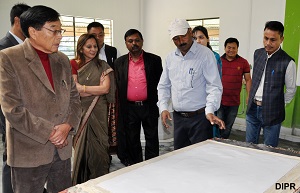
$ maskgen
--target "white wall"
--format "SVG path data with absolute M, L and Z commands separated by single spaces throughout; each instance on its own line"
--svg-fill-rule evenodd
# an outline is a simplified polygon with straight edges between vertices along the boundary
M 251 0 L 253 1 L 252 5 L 252 9 L 251 13 L 252 17 L 251 23 L 249 25 L 251 26 L 249 36 L 249 54 L 251 54 L 247 56 L 251 57 L 249 61 L 252 65 L 253 63 L 253 54 L 255 50 L 256 49 L 263 46 L 263 29 L 266 21 L 276 20 L 280 21 L 284 23 L 286 1 L 284 0 Z
M 102 0 L 54 0 L 50 1 L 36 0 L 24 0 L 24 2 L 31 6 L 42 4 L 49 6 L 57 10 L 61 14 L 66 15 L 103 18 L 104 19 L 114 19 L 113 45 L 120 50 L 121 54 L 127 53 L 123 38 L 124 34 L 128 29 L 133 28 L 139 29 L 142 33 L 144 37 L 144 50 L 155 53 L 159 55 L 164 59 L 167 54 L 175 48 L 174 44 L 169 38 L 167 29 L 171 20 L 175 18 L 197 19 L 202 18 L 220 17 L 220 54 L 224 53 L 223 43 L 229 37 L 235 37 L 240 41 L 239 54 L 252 63 L 252 59 L 254 50 L 262 46 L 263 30 L 265 22 L 269 20 L 275 20 L 284 21 L 285 7 L 285 0 L 222 0 L 188 0 L 184 1 L 180 0 L 113 0 L 108 1 Z M 0 0 L 0 16 L 1 20 L 0 37 L 3 37 L 10 27 L 9 18 L 9 11 L 14 4 L 19 2 L 19 0 L 9 0 L 11 1 Z
M 220 17 L 220 54 L 224 54 L 224 49 L 223 45 L 225 40 L 229 37 L 235 37 L 240 41 L 239 54 L 252 63 L 252 59 L 254 50 L 262 46 L 263 30 L 265 22 L 269 20 L 278 20 L 282 22 L 284 21 L 285 6 L 285 0 L 225 0 L 188 0 L 184 1 L 180 0 L 150 0 L 141 0 L 143 5 L 143 24 L 142 26 L 145 38 L 144 48 L 156 53 L 164 58 L 167 54 L 175 48 L 173 42 L 169 40 L 168 31 L 168 27 L 171 20 L 175 18 L 196 19 L 218 17 Z
M 113 45 L 119 49 L 122 55 L 128 52 L 125 46 L 124 39 L 124 35 L 127 30 L 131 28 L 140 28 L 140 0 L 128 0 L 124 1 L 120 0 L 50 0 L 52 1 L 46 0 L 0 0 L 0 13 L 1 23 L 0 34 L 0 38 L 2 38 L 10 28 L 9 15 L 11 7 L 16 3 L 23 2 L 31 6 L 38 5 L 45 5 L 50 7 L 54 9 L 63 15 L 79 16 L 86 17 L 98 18 L 107 19 L 112 19 L 114 27 L 113 41 Z
M 254 50 L 262 46 L 263 34 L 263 30 L 265 22 L 271 20 L 278 20 L 282 22 L 284 21 L 285 6 L 285 0 L 225 0 L 188 0 L 184 1 L 180 0 L 141 0 L 143 21 L 141 27 L 145 38 L 144 46 L 145 50 L 158 54 L 164 59 L 169 52 L 175 49 L 175 46 L 170 39 L 167 31 L 170 22 L 175 18 L 195 19 L 220 17 L 220 54 L 224 54 L 224 41 L 229 37 L 235 37 L 240 41 L 239 54 L 243 57 L 247 59 L 250 64 L 252 64 Z M 164 130 L 162 126 L 159 123 L 159 135 L 160 139 L 165 139 L 169 137 Z
M 220 17 L 220 54 L 224 53 L 223 43 L 229 37 L 235 37 L 240 41 L 239 54 L 248 60 L 252 65 L 252 60 L 254 50 L 262 46 L 263 30 L 265 22 L 271 20 L 275 20 L 284 21 L 285 7 L 285 0 L 194 0 L 188 0 L 184 1 L 180 0 L 112 0 L 107 1 L 103 0 L 54 0 L 50 1 L 34 0 L 24 0 L 24 2 L 31 6 L 39 4 L 43 4 L 51 7 L 57 10 L 60 14 L 67 15 L 89 17 L 108 19 L 113 19 L 114 23 L 113 44 L 120 50 L 121 54 L 127 53 L 123 37 L 125 32 L 131 28 L 135 28 L 141 31 L 144 37 L 144 49 L 149 52 L 159 55 L 164 59 L 169 52 L 175 49 L 175 46 L 170 39 L 167 31 L 169 24 L 174 18 L 197 19 L 205 18 Z M 4 36 L 7 31 L 10 27 L 9 20 L 9 12 L 14 3 L 18 3 L 18 0 L 0 0 L 0 16 L 1 20 L 0 37 Z M 160 138 L 163 138 L 164 132 L 160 132 Z M 160 131 L 163 131 L 161 125 L 159 125 Z

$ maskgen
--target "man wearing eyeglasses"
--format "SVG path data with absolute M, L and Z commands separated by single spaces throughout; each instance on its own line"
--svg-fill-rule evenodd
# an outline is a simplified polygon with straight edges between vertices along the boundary
M 7 148 L 8 154 L 7 163 L 11 166 L 12 176 L 13 193 L 42 193 L 46 182 L 47 192 L 59 192 L 71 186 L 71 173 L 72 137 L 75 133 L 79 124 L 81 112 L 79 95 L 71 74 L 71 69 L 68 57 L 57 50 L 62 38 L 62 34 L 65 30 L 61 29 L 61 23 L 57 11 L 45 6 L 34 6 L 23 13 L 20 17 L 20 21 L 23 34 L 28 38 L 23 42 L 25 43 L 0 51 L 0 83 L 1 103 L 3 112 L 7 120 Z
M 17 45 L 21 43 L 25 40 L 25 36 L 23 35 L 20 23 L 20 15 L 31 7 L 26 4 L 22 3 L 18 3 L 13 6 L 10 12 L 10 16 L 11 28 L 9 32 L 7 32 L 6 36 L 1 39 L 0 42 L 0 50 Z M 6 140 L 6 132 L 5 128 L 6 126 L 5 122 L 5 118 L 2 112 L 2 110 L 0 110 L 0 131 L 2 134 L 2 139 L 4 146 L 3 157 L 2 178 L 2 192 L 7 193 L 13 193 L 11 182 L 11 170 L 9 165 L 7 165 L 7 151 L 5 142 Z
M 145 148 L 145 160 L 150 159 L 159 155 L 158 124 L 158 119 L 159 115 L 158 108 L 156 104 L 158 100 L 157 95 L 157 87 L 162 71 L 162 62 L 160 57 L 151 53 L 146 52 L 142 49 L 144 40 L 142 35 L 137 29 L 131 29 L 126 32 L 124 37 L 126 46 L 129 51 L 129 53 L 118 58 L 115 62 L 115 69 L 120 109 L 119 107 L 118 141 L 126 141 L 127 148 L 125 150 L 123 146 L 119 146 L 118 151 L 118 157 L 125 166 L 133 164 L 143 161 L 143 156 L 140 138 L 141 124 L 142 124 L 145 136 L 146 143 Z

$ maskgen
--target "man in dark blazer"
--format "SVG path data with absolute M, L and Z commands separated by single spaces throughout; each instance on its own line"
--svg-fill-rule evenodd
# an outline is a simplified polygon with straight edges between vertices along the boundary
M 80 97 L 71 74 L 71 67 L 68 57 L 64 54 L 58 51 L 59 44 L 62 38 L 62 34 L 65 30 L 61 29 L 61 23 L 59 19 L 59 13 L 51 8 L 41 5 L 30 8 L 20 16 L 20 21 L 22 30 L 27 39 L 21 44 L 0 51 L 0 100 L 3 112 L 7 120 L 7 162 L 11 167 L 12 174 L 11 175 L 13 189 L 14 193 L 42 193 L 46 184 L 48 192 L 59 192 L 71 186 L 71 167 L 72 145 L 72 137 L 76 132 L 80 121 L 81 113 Z
M 0 40 L 0 50 L 17 45 L 25 40 L 25 36 L 23 35 L 22 30 L 20 24 L 20 15 L 31 7 L 26 4 L 22 3 L 18 3 L 20 4 L 15 4 L 12 8 L 10 12 L 10 18 L 11 28 L 9 32 Z M 5 193 L 13 193 L 11 182 L 11 173 L 10 166 L 8 166 L 6 162 L 7 160 L 7 155 L 5 141 L 6 135 L 5 126 L 6 128 L 5 122 L 5 118 L 3 114 L 2 110 L 0 110 L 0 128 L 2 135 L 2 140 L 4 144 L 3 160 L 2 175 L 2 192 Z
M 118 53 L 116 48 L 112 46 L 110 46 L 104 43 L 105 32 L 104 31 L 104 27 L 101 23 L 97 22 L 91 22 L 87 27 L 87 31 L 90 35 L 91 34 L 95 35 L 98 41 L 100 48 L 99 58 L 105 61 L 114 69 L 114 68 L 113 64 L 117 57 L 117 53 Z
M 118 89 L 119 109 L 118 140 L 118 154 L 119 158 L 124 165 L 128 165 L 137 163 L 143 161 L 143 157 L 141 143 L 140 139 L 141 125 L 142 124 L 145 136 L 146 143 L 145 150 L 145 160 L 150 159 L 159 155 L 158 124 L 159 111 L 156 104 L 158 100 L 157 91 L 157 87 L 162 71 L 162 64 L 161 59 L 159 56 L 143 51 L 143 38 L 141 33 L 135 29 L 131 29 L 126 32 L 124 37 L 126 46 L 129 51 L 129 53 L 118 58 L 115 62 L 115 69 L 117 85 Z

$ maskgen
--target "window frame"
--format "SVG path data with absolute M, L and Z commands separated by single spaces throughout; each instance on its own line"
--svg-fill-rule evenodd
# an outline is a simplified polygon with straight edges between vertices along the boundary
M 192 29 L 195 27 L 200 25 L 206 28 L 208 32 L 210 43 L 211 46 L 213 50 L 214 51 L 218 53 L 219 53 L 220 44 L 219 40 L 220 30 L 220 18 L 218 17 L 214 17 L 212 18 L 193 19 L 187 19 L 187 21 L 190 25 Z
M 101 23 L 104 27 L 105 38 L 104 39 L 104 43 L 112 46 L 113 42 L 113 20 L 109 19 L 94 18 L 84 17 L 65 15 L 61 15 L 60 18 L 62 25 L 62 29 L 65 29 L 66 31 L 63 35 L 59 48 L 59 51 L 63 52 L 65 54 L 71 59 L 75 57 L 76 53 L 76 47 L 78 39 L 82 34 L 87 33 L 86 29 L 88 24 L 95 21 Z

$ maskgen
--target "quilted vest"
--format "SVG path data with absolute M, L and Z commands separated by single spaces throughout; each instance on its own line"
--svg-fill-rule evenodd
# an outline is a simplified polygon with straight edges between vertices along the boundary
M 248 106 L 247 113 L 253 103 L 254 97 L 261 81 L 265 66 L 266 67 L 265 74 L 264 86 L 262 104 L 262 112 L 263 126 L 270 126 L 278 124 L 284 121 L 285 117 L 285 107 L 284 94 L 285 76 L 287 67 L 289 63 L 293 59 L 284 51 L 281 48 L 268 59 L 267 54 L 264 48 L 262 48 L 255 51 L 254 56 L 254 63 L 252 79 L 252 85 L 250 90 Z

